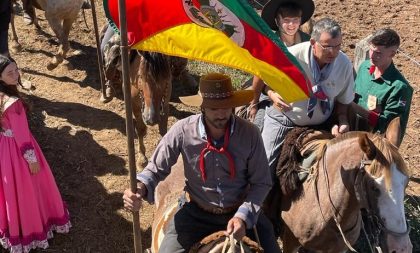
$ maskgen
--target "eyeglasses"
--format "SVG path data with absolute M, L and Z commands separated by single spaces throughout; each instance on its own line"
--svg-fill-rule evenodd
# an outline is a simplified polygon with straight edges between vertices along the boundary
M 325 46 L 318 42 L 316 42 L 322 49 L 322 50 L 326 51 L 330 51 L 339 50 L 341 47 L 341 43 L 335 46 L 328 46 L 330 45 L 326 46 L 328 45 Z

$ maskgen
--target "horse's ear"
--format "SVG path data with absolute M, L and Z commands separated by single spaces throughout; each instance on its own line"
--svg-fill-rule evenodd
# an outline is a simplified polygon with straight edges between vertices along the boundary
M 369 139 L 367 134 L 365 133 L 364 133 L 359 136 L 359 141 L 358 139 L 359 145 L 368 158 L 368 159 L 372 160 L 375 158 L 376 154 L 376 148 L 372 141 Z
M 401 130 L 400 119 L 401 118 L 397 117 L 390 122 L 385 133 L 385 138 L 397 147 L 399 147 L 401 143 Z

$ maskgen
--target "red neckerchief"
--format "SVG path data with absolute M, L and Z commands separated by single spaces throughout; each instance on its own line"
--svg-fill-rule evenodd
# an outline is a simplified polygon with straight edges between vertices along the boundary
M 376 65 L 371 65 L 369 69 L 369 73 L 372 75 L 374 72 L 376 67 L 374 66 Z
M 230 128 L 228 125 L 225 132 L 223 146 L 219 149 L 218 149 L 213 145 L 212 140 L 209 134 L 207 134 L 207 144 L 205 148 L 201 151 L 200 156 L 200 161 L 199 167 L 200 165 L 200 170 L 203 182 L 205 182 L 207 177 L 206 178 L 204 155 L 208 152 L 214 151 L 215 152 L 226 155 L 229 161 L 230 175 L 231 179 L 233 179 L 235 175 L 235 165 L 233 159 L 231 155 L 228 151 L 227 148 L 229 144 Z

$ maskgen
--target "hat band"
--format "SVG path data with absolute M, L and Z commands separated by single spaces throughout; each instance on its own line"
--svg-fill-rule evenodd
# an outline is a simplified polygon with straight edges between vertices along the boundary
M 202 98 L 211 99 L 221 99 L 231 97 L 234 93 L 234 91 L 228 91 L 230 92 L 218 93 L 201 93 Z

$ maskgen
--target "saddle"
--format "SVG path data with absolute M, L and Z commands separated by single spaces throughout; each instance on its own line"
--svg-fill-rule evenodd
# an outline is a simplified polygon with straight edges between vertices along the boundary
M 262 253 L 263 250 L 256 242 L 245 236 L 240 242 L 238 242 L 232 238 L 227 237 L 224 233 L 224 231 L 220 231 L 212 234 L 206 237 L 196 244 L 190 249 L 189 253 L 206 253 L 210 252 L 215 253 Z
M 121 65 L 120 42 L 120 37 L 118 34 L 114 34 L 111 38 L 105 45 L 103 55 L 104 69 L 106 80 L 111 84 L 121 84 Z
M 296 191 L 309 174 L 311 168 L 321 155 L 318 148 L 321 144 L 333 138 L 333 135 L 327 132 L 312 129 L 308 127 L 295 127 L 286 135 L 279 158 L 276 170 L 276 176 L 278 177 L 281 191 L 283 195 L 289 196 Z

